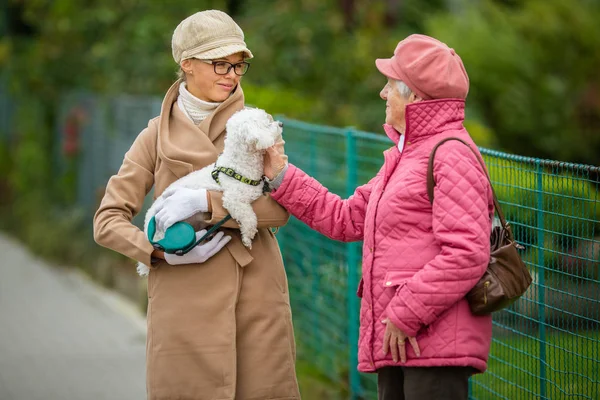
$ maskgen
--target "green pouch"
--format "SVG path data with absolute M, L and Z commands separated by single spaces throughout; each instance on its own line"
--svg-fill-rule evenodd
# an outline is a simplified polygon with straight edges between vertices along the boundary
M 155 249 L 171 254 L 177 254 L 182 255 L 186 253 L 194 247 L 196 240 L 194 228 L 189 223 L 183 222 L 177 222 L 166 230 L 164 238 L 158 241 L 153 240 L 156 230 L 156 226 L 155 217 L 152 217 L 148 226 L 148 239 Z

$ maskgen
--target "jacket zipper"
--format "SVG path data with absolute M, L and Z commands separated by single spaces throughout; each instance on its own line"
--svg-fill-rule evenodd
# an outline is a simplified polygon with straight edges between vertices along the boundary
M 373 239 L 375 238 L 376 230 L 376 217 L 380 200 L 389 181 L 393 174 L 397 169 L 402 157 L 403 152 L 400 152 L 396 163 L 391 170 L 389 174 L 386 173 L 383 179 L 382 185 L 376 207 L 373 213 Z M 376 321 L 375 314 L 375 307 L 371 307 L 371 317 L 372 321 L 371 328 L 371 349 L 373 349 L 373 343 L 375 339 L 375 325 Z M 373 257 L 371 261 L 371 265 L 370 276 L 371 285 L 373 285 L 373 269 L 374 250 L 375 242 L 371 247 L 371 257 Z M 384 163 L 388 163 L 389 159 L 391 156 L 387 151 L 384 155 Z M 370 358 L 370 364 L 373 368 L 375 359 L 374 355 L 371 351 Z M 372 297 L 370 300 L 373 301 Z

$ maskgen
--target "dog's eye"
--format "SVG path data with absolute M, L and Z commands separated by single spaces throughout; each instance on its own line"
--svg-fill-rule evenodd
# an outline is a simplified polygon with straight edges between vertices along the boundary
M 283 122 L 279 121 L 277 121 L 277 122 L 280 128 L 281 127 L 282 129 L 283 125 Z

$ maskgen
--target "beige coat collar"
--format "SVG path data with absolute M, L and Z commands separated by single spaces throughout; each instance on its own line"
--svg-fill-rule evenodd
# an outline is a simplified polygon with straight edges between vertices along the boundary
M 180 110 L 176 103 L 181 80 L 177 80 L 169 89 L 162 103 L 158 133 L 158 155 L 175 175 L 179 178 L 214 162 L 223 149 L 225 130 L 225 125 L 230 116 L 244 107 L 244 95 L 240 84 L 236 89 L 234 93 L 203 121 L 197 126 Z

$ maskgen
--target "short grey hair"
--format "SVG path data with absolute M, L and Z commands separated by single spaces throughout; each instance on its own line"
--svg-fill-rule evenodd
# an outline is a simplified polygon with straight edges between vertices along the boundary
M 395 80 L 396 88 L 403 98 L 408 99 L 412 93 L 412 91 L 404 82 L 399 80 Z

